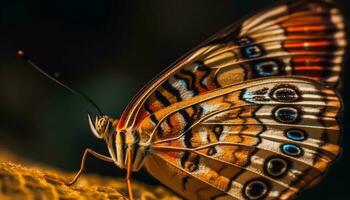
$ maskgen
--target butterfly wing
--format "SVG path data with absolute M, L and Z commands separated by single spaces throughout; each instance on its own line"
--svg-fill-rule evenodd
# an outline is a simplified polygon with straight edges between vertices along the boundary
M 301 78 L 275 77 L 249 81 L 215 90 L 169 106 L 156 112 L 141 123 L 138 131 L 152 141 L 150 153 L 146 159 L 146 168 L 155 177 L 175 191 L 188 199 L 290 199 L 312 182 L 322 176 L 331 163 L 336 159 L 340 152 L 339 141 L 340 133 L 337 118 L 340 107 L 340 101 L 334 91 L 323 86 L 316 82 Z M 152 118 L 158 119 L 158 123 L 154 124 Z
M 332 86 L 338 83 L 346 45 L 344 26 L 343 18 L 334 4 L 326 0 L 303 0 L 279 5 L 263 11 L 225 29 L 214 36 L 186 55 L 144 87 L 129 105 L 122 116 L 118 125 L 119 130 L 131 127 L 137 127 L 143 119 L 155 112 L 170 105 L 219 88 L 239 82 L 255 78 L 284 75 L 300 75 L 324 82 Z
M 313 81 L 300 78 L 275 77 L 283 75 L 301 75 L 327 84 L 333 87 L 338 83 L 346 45 L 343 19 L 338 10 L 329 0 L 302 0 L 276 6 L 263 11 L 227 28 L 200 45 L 154 79 L 140 91 L 126 109 L 118 124 L 118 130 L 135 130 L 140 136 L 140 142 L 152 142 L 150 154 L 146 159 L 146 167 L 151 174 L 175 191 L 189 199 L 290 199 L 316 179 L 320 177 L 339 154 L 339 125 L 336 120 L 340 107 L 340 101 L 333 91 Z

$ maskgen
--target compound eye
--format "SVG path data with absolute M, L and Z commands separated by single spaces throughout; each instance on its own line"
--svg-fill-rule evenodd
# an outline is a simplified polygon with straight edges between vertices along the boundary
M 105 128 L 107 123 L 107 119 L 106 118 L 103 118 L 99 119 L 96 125 L 96 129 L 99 131 L 103 131 Z
M 105 119 L 103 118 L 101 118 L 98 123 L 101 127 L 102 126 L 105 124 Z

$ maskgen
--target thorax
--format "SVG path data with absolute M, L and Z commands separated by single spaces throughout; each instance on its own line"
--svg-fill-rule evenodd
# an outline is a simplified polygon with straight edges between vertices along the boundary
M 139 171 L 143 164 L 145 159 L 149 152 L 150 148 L 150 144 L 147 139 L 141 137 L 138 131 L 130 128 L 126 129 L 118 130 L 111 132 L 106 140 L 109 152 L 114 162 L 119 168 L 123 169 L 127 168 L 128 159 L 131 159 L 131 167 L 132 171 Z

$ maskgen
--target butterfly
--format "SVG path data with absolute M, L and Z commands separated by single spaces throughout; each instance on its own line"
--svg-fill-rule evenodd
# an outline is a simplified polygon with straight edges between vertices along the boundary
M 103 160 L 114 163 L 121 169 L 126 169 L 130 199 L 133 199 L 131 184 L 131 172 L 139 171 L 143 167 L 162 183 L 184 198 L 193 200 L 217 199 L 255 200 L 266 199 L 293 199 L 303 190 L 317 183 L 340 154 L 340 125 L 341 101 L 335 89 L 339 82 L 346 45 L 344 21 L 338 9 L 330 0 L 299 0 L 288 3 L 283 3 L 264 10 L 226 28 L 198 46 L 157 76 L 140 91 L 126 108 L 119 120 L 99 113 L 95 118 L 88 114 L 90 129 L 96 137 L 105 141 L 110 155 L 106 156 L 89 149 L 85 151 L 80 170 L 70 185 L 77 180 L 84 168 L 86 155 L 91 154 Z

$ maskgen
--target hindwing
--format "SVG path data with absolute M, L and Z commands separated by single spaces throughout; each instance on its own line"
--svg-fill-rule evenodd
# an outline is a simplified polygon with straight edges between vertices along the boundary
M 186 101 L 176 103 L 153 114 L 159 123 L 155 125 L 149 117 L 141 123 L 139 131 L 148 136 L 152 142 L 151 153 L 146 160 L 146 166 L 148 171 L 162 182 L 183 196 L 190 199 L 290 199 L 316 179 L 322 176 L 331 163 L 338 157 L 340 150 L 339 142 L 340 132 L 337 116 L 340 109 L 340 100 L 333 91 L 313 81 L 299 78 L 265 78 L 225 87 L 214 91 L 209 94 L 203 94 Z M 189 119 L 184 119 L 182 113 L 187 113 Z

